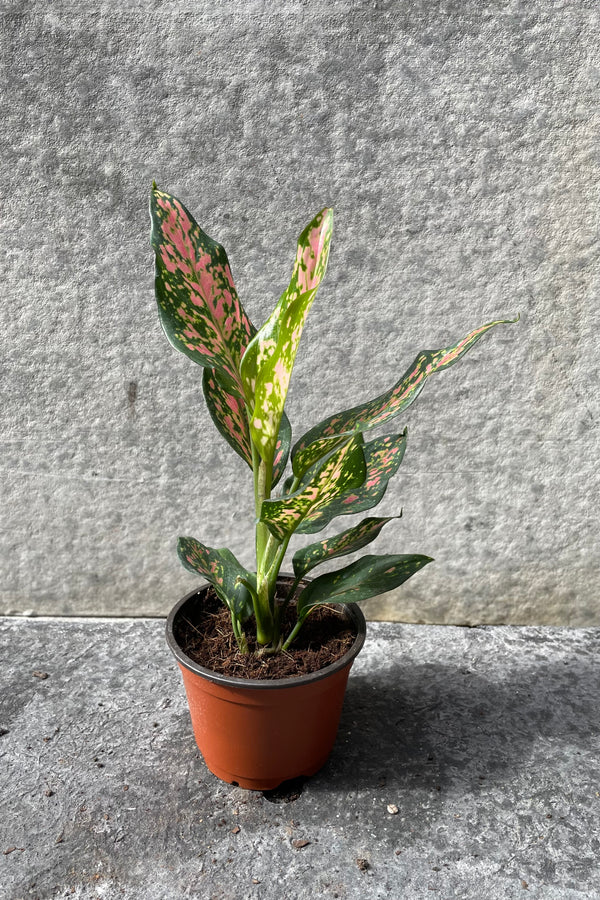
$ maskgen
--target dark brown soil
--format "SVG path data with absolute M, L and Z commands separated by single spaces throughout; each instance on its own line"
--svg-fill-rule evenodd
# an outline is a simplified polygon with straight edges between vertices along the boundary
M 232 630 L 229 610 L 222 604 L 212 589 L 207 590 L 202 606 L 198 602 L 189 618 L 180 617 L 175 624 L 174 635 L 183 652 L 195 662 L 217 673 L 235 677 L 258 679 L 276 679 L 308 674 L 317 671 L 334 662 L 350 649 L 356 636 L 356 630 L 346 617 L 343 608 L 332 606 L 317 607 L 309 615 L 292 646 L 286 652 L 268 656 L 256 655 L 256 644 L 253 618 L 249 620 L 245 629 L 250 653 L 244 654 L 239 652 Z M 282 626 L 282 635 L 287 636 L 295 624 L 295 609 L 291 604 L 286 611 Z

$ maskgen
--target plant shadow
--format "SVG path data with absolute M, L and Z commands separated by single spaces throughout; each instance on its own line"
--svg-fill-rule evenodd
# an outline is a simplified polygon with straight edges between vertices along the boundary
M 461 792 L 478 780 L 488 783 L 514 779 L 519 769 L 558 742 L 573 755 L 590 750 L 600 729 L 600 669 L 597 654 L 585 654 L 532 666 L 522 659 L 502 677 L 496 668 L 495 677 L 452 664 L 395 664 L 374 675 L 358 672 L 350 677 L 336 745 L 324 770 L 310 781 L 314 791 L 353 791 L 397 784 L 410 791 L 410 785 Z

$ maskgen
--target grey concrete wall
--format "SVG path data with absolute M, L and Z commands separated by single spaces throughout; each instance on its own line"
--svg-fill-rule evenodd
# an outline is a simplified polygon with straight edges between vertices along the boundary
M 2 197 L 2 475 L 0 612 L 162 614 L 194 583 L 174 556 L 177 534 L 192 534 L 214 546 L 228 545 L 246 564 L 251 564 L 252 510 L 249 471 L 219 438 L 203 405 L 199 368 L 171 348 L 160 330 L 155 309 L 147 205 L 151 180 L 185 200 L 206 230 L 226 246 L 241 297 L 254 323 L 262 323 L 289 278 L 297 234 L 326 203 L 335 209 L 334 241 L 327 276 L 309 320 L 291 388 L 289 414 L 297 435 L 326 413 L 368 398 L 389 386 L 420 349 L 443 347 L 485 321 L 521 312 L 521 322 L 488 335 L 459 366 L 435 377 L 399 424 L 410 426 L 404 467 L 379 510 L 405 513 L 375 544 L 384 552 L 426 552 L 437 560 L 394 595 L 367 604 L 367 614 L 410 621 L 599 624 L 598 451 L 597 233 L 599 25 L 596 0 L 483 2 L 252 2 L 5 2 L 1 6 L 0 55 L 3 114 L 0 190 Z

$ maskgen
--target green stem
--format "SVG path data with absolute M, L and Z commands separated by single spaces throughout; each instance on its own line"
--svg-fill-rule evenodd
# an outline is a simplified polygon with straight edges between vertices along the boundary
M 282 646 L 282 651 L 286 651 L 295 639 L 299 632 L 304 622 L 304 617 L 302 620 L 298 620 L 295 625 L 293 629 L 285 641 Z
M 256 549 L 257 571 L 261 569 L 264 559 L 265 553 L 270 535 L 270 533 L 266 525 L 260 521 L 263 500 L 269 498 L 270 494 L 270 477 L 268 477 L 267 468 L 254 445 L 252 443 L 252 453 L 254 484 L 255 502 L 256 530 Z
M 275 584 L 288 546 L 291 535 L 278 544 L 277 543 L 276 551 L 271 561 L 268 569 L 267 576 L 271 584 Z
M 275 640 L 268 646 L 262 647 L 257 651 L 257 655 L 262 656 L 266 656 L 275 655 L 281 652 L 282 647 L 280 638 L 276 642 Z
M 279 572 L 292 535 L 288 535 L 283 541 L 279 542 L 271 534 L 266 548 L 267 564 L 267 575 L 273 589 L 273 594 Z M 299 479 L 295 477 L 292 487 L 292 492 L 298 486 Z
M 256 529 L 256 561 L 257 583 L 256 594 L 253 598 L 253 603 L 256 621 L 256 634 L 258 644 L 263 645 L 271 644 L 274 638 L 275 626 L 272 604 L 272 592 L 270 582 L 267 574 L 268 558 L 272 551 L 271 534 L 265 524 L 260 522 L 260 518 L 263 500 L 270 498 L 271 482 L 271 474 L 256 448 L 252 444 L 252 453 L 255 495 Z
M 257 595 L 254 607 L 256 622 L 256 631 L 257 643 L 260 645 L 267 645 L 272 642 L 274 633 L 274 619 L 270 608 L 269 593 L 269 584 L 266 578 L 257 576 Z
M 269 531 L 269 536 L 267 539 L 263 556 L 264 570 L 268 575 L 271 570 L 275 556 L 280 545 L 276 538 Z
M 273 629 L 272 646 L 277 648 L 274 652 L 278 652 L 282 649 L 281 642 L 281 622 L 282 616 L 289 603 L 299 580 L 295 581 L 283 604 L 275 606 L 275 596 L 277 580 L 291 537 L 291 533 L 283 541 L 279 542 L 271 535 L 266 548 L 266 563 L 268 567 L 266 575 L 268 581 L 271 601 L 271 609 L 274 625 Z M 295 492 L 301 480 L 295 476 L 289 493 Z M 297 633 L 298 625 L 292 635 Z M 294 640 L 291 636 L 287 641 Z
M 232 624 L 234 633 L 239 649 L 242 654 L 248 654 L 248 644 L 240 622 L 236 617 L 232 616 Z

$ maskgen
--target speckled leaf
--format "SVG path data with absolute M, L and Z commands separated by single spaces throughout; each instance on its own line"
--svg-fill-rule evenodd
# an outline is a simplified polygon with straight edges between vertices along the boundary
M 299 596 L 297 607 L 298 620 L 302 621 L 314 606 L 324 603 L 346 603 L 363 601 L 396 588 L 427 564 L 433 560 L 429 557 L 421 555 L 368 555 L 342 569 L 334 572 L 321 575 L 309 583 Z
M 308 513 L 330 502 L 332 498 L 350 489 L 359 487 L 365 479 L 366 469 L 362 445 L 362 435 L 357 435 L 348 441 L 346 445 L 332 454 L 318 467 L 310 481 L 294 493 L 275 500 L 263 500 L 261 512 L 261 521 L 266 523 L 272 534 L 279 540 L 283 540 L 295 531 Z
M 230 445 L 252 469 L 252 455 L 247 417 L 244 401 L 237 396 L 235 392 L 230 392 L 220 384 L 216 370 L 204 369 L 203 390 L 208 409 L 215 425 L 220 433 Z M 288 460 L 292 434 L 291 426 L 284 412 L 280 426 L 280 432 L 275 452 L 272 487 L 277 484 L 282 475 Z
M 154 186 L 151 193 L 152 243 L 156 258 L 156 272 L 155 287 L 161 321 L 168 338 L 175 347 L 201 365 L 219 369 L 230 383 L 242 394 L 239 367 L 242 355 L 253 333 L 253 329 L 238 297 L 224 248 L 205 233 L 180 201 Z
M 365 480 L 360 487 L 346 491 L 315 511 L 310 511 L 298 528 L 298 533 L 314 533 L 320 531 L 336 516 L 358 513 L 374 507 L 379 503 L 385 493 L 389 480 L 398 470 L 403 458 L 406 447 L 407 429 L 401 434 L 383 436 L 364 445 L 364 453 L 367 470 Z
M 292 370 L 304 324 L 327 265 L 332 228 L 333 215 L 331 209 L 323 209 L 302 233 L 299 239 L 296 260 L 290 284 L 282 295 L 274 311 L 249 344 L 241 366 L 241 373 L 246 397 L 254 397 L 254 406 L 250 424 L 252 438 L 263 459 L 269 464 L 273 457 Z
M 348 433 L 341 433 L 318 438 L 309 443 L 306 447 L 299 449 L 299 441 L 292 450 L 292 468 L 294 476 L 298 478 L 304 477 L 307 471 L 319 461 L 324 456 L 331 452 L 342 444 L 347 440 Z
M 292 428 L 287 416 L 284 411 L 280 423 L 278 439 L 275 448 L 273 461 L 272 488 L 276 486 L 284 472 L 288 461 L 292 438 Z
M 215 369 L 205 368 L 202 383 L 203 391 L 209 412 L 214 423 L 220 433 L 230 445 L 248 464 L 252 469 L 252 455 L 248 423 L 244 401 L 232 391 L 226 390 L 219 382 Z
M 294 474 L 299 477 L 327 452 L 332 451 L 331 443 L 326 439 L 376 427 L 396 416 L 413 402 L 421 391 L 428 376 L 455 364 L 488 330 L 499 324 L 514 324 L 517 320 L 498 320 L 487 324 L 471 332 L 454 346 L 434 351 L 423 351 L 417 356 L 412 365 L 402 377 L 392 388 L 373 400 L 326 418 L 307 432 L 296 444 L 291 452 Z
M 323 562 L 349 554 L 364 547 L 373 541 L 379 534 L 385 524 L 397 517 L 375 518 L 367 518 L 355 526 L 341 533 L 319 542 L 314 543 L 300 549 L 294 554 L 293 561 L 294 572 L 297 578 L 301 578 L 314 568 Z
M 191 537 L 179 537 L 177 549 L 180 560 L 185 568 L 194 573 L 201 575 L 212 584 L 219 597 L 229 608 L 234 615 L 244 622 L 253 612 L 252 600 L 248 590 L 243 584 L 235 584 L 239 576 L 251 581 L 253 577 L 238 561 L 228 548 L 214 549 L 208 547 Z

